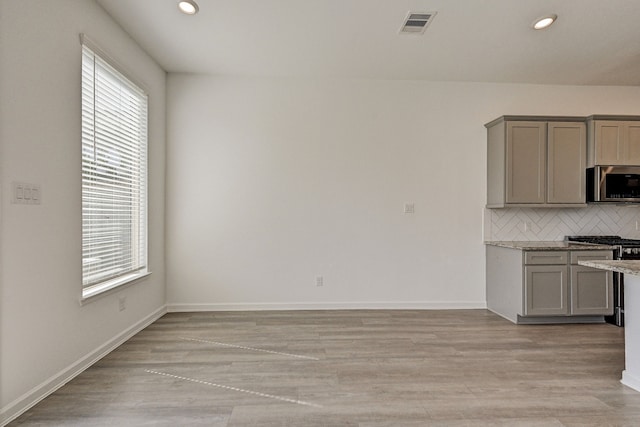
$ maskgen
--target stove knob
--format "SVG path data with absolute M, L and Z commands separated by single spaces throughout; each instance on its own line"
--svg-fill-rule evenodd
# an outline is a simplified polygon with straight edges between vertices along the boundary
M 632 249 L 630 248 L 623 248 L 623 254 L 632 254 Z
M 633 248 L 633 254 L 636 255 L 640 254 L 640 248 Z

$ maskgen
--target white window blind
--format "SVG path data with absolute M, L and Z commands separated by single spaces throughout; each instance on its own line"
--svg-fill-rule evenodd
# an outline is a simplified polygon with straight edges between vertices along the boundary
M 143 91 L 110 65 L 87 46 L 83 44 L 82 63 L 82 235 L 83 297 L 87 297 L 127 282 L 147 272 L 147 96 Z

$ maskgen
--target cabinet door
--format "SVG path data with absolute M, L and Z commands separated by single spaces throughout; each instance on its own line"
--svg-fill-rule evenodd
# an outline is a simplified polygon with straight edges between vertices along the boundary
M 532 316 L 569 315 L 569 310 L 567 300 L 568 293 L 567 284 L 568 267 L 565 265 L 547 265 L 543 266 L 525 266 L 525 287 L 524 316 Z
M 506 176 L 506 203 L 545 203 L 546 189 L 546 122 L 526 122 L 507 122 Z
M 630 165 L 640 165 L 640 122 L 625 122 L 624 132 L 625 142 L 624 146 L 625 150 L 625 164 Z
M 624 147 L 623 122 L 617 121 L 595 121 L 595 163 L 598 165 L 619 165 L 624 164 Z
M 613 286 L 612 284 L 613 276 L 612 272 L 576 265 L 570 266 L 571 274 L 571 315 L 609 315 L 613 314 Z
M 547 203 L 580 204 L 586 203 L 585 177 L 586 161 L 586 127 L 585 123 L 557 122 L 550 122 L 548 126 L 547 167 Z

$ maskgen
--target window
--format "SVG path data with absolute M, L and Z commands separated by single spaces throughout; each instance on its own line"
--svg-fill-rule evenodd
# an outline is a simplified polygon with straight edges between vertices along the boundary
M 82 238 L 83 298 L 90 297 L 148 274 L 147 265 L 147 115 L 148 102 L 146 93 L 110 65 L 83 42 L 82 55 Z

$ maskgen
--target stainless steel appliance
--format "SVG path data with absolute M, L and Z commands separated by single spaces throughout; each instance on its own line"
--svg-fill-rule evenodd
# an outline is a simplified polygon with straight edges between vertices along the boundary
M 620 260 L 640 260 L 640 240 L 632 239 L 626 239 L 619 236 L 566 236 L 564 240 L 575 242 L 608 245 L 615 247 L 613 258 Z M 624 326 L 624 274 L 613 272 L 614 300 L 614 315 L 605 317 L 606 322 L 620 326 Z
M 619 203 L 640 203 L 640 166 L 597 166 L 587 169 L 586 182 L 587 202 L 594 203 L 612 202 Z

